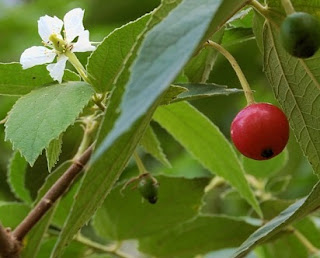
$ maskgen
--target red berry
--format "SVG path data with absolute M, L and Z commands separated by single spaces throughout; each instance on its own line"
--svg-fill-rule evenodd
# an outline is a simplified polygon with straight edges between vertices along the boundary
M 271 104 L 265 103 L 259 103 L 255 104 L 252 104 L 246 107 L 239 112 L 231 124 L 231 138 L 236 147 L 243 155 L 256 160 L 264 160 L 272 158 L 282 152 L 288 142 L 289 134 L 289 126 L 287 118 L 283 112 L 277 107 Z

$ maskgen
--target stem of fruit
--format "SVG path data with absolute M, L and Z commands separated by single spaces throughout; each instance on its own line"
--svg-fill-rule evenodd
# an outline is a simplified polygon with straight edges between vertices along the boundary
M 108 253 L 116 256 L 122 258 L 131 258 L 131 256 L 120 251 L 115 248 L 110 248 L 95 242 L 85 237 L 84 237 L 80 234 L 78 234 L 75 239 L 76 241 L 85 245 L 97 251 Z
M 296 229 L 292 227 L 289 227 L 289 229 L 293 230 L 293 233 L 306 248 L 309 252 L 310 254 L 314 254 L 319 253 L 320 250 L 313 245 L 301 232 Z
M 133 155 L 134 155 L 134 158 L 139 170 L 140 174 L 144 174 L 148 172 L 147 171 L 144 165 L 137 152 L 136 150 Z
M 79 159 L 73 161 L 73 163 L 67 170 L 55 183 L 42 198 L 39 202 L 29 213 L 25 218 L 15 229 L 12 233 L 12 237 L 18 241 L 22 241 L 26 235 L 37 223 L 46 213 L 61 196 L 65 193 L 76 177 L 83 169 L 89 160 L 93 149 L 93 145 L 91 145 L 81 156 Z
M 219 51 L 230 63 L 237 75 L 244 92 L 247 102 L 248 105 L 255 103 L 253 93 L 246 78 L 237 62 L 233 56 L 224 48 L 220 45 L 210 40 L 208 40 L 206 44 L 207 45 L 208 45 Z
M 283 7 L 284 8 L 287 15 L 291 14 L 295 12 L 295 10 L 290 0 L 281 0 L 281 3 Z

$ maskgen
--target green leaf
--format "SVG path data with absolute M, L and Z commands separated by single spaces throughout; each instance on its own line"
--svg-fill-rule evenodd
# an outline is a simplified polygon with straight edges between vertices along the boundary
M 60 153 L 61 155 L 62 145 L 62 135 L 64 134 L 60 134 L 60 136 L 56 139 L 52 140 L 49 145 L 46 149 L 46 154 L 48 169 L 49 172 L 51 172 L 52 168 L 55 166 L 59 159 Z
M 201 201 L 204 191 L 204 187 L 208 184 L 208 179 L 199 179 L 189 180 L 181 178 L 169 178 L 162 176 L 157 177 L 159 184 L 159 191 L 157 203 L 153 205 L 146 201 L 143 201 L 141 195 L 137 189 L 133 190 L 129 185 L 121 194 L 120 190 L 124 185 L 120 185 L 113 189 L 101 208 L 98 209 L 93 221 L 93 225 L 99 235 L 107 239 L 120 240 L 140 238 L 161 232 L 184 222 L 194 217 L 198 214 L 201 205 Z
M 181 102 L 172 105 L 159 107 L 154 116 L 154 120 L 156 121 L 163 127 L 191 153 L 202 165 L 213 173 L 222 177 L 234 187 L 235 187 L 242 197 L 246 199 L 260 215 L 261 211 L 252 191 L 245 178 L 243 169 L 231 145 L 215 125 L 207 118 L 189 104 L 185 102 Z
M 31 208 L 27 205 L 22 203 L 14 202 L 0 202 L 0 218 L 1 224 L 5 227 L 9 227 L 13 229 L 24 219 L 29 212 Z
M 159 103 L 157 101 L 149 111 L 148 114 L 136 122 L 134 126 L 125 134 L 99 159 L 91 163 L 91 167 L 84 177 L 71 211 L 68 218 L 65 223 L 54 250 L 51 255 L 52 257 L 60 257 L 65 247 L 72 239 L 77 232 L 93 215 L 98 207 L 102 205 L 103 201 L 112 188 L 114 184 L 127 164 L 127 163 L 150 122 L 152 114 Z M 114 89 L 109 100 L 104 119 L 102 120 L 97 141 L 97 146 L 101 145 L 102 141 L 106 137 L 113 127 L 115 121 L 119 115 L 118 109 L 121 102 L 126 83 L 129 79 L 130 73 L 129 69 L 135 58 L 144 33 L 167 14 L 170 10 L 176 6 L 179 1 L 165 0 L 161 6 L 156 10 L 151 18 L 146 25 L 146 28 L 142 30 L 137 39 L 138 44 L 134 44 L 126 59 L 125 69 L 120 72 Z M 136 25 L 133 22 L 131 26 Z M 118 154 L 121 149 L 121 155 Z
M 99 44 L 97 48 L 91 55 L 88 60 L 87 69 L 93 84 L 92 85 L 98 93 L 103 93 L 109 91 L 111 91 L 115 80 L 124 66 L 124 63 L 126 59 L 128 54 L 132 51 L 132 47 L 135 43 L 136 39 L 144 28 L 146 24 L 146 22 L 150 19 L 150 15 L 146 15 L 141 18 L 133 22 L 131 22 L 115 30 L 109 35 Z
M 28 93 L 36 88 L 46 84 L 54 83 L 54 80 L 50 76 L 47 70 L 45 65 L 37 66 L 24 70 L 23 71 L 22 67 L 20 63 L 10 63 L 6 64 L 4 63 L 0 63 L 0 95 L 23 95 Z M 79 81 L 80 77 L 76 74 L 71 71 L 66 70 L 63 78 L 64 81 Z
M 10 186 L 12 191 L 15 195 L 18 198 L 22 200 L 28 204 L 31 204 L 32 200 L 30 193 L 27 189 L 25 185 L 25 177 L 27 169 L 27 165 L 28 165 L 25 159 L 17 152 L 15 152 L 12 157 L 9 164 L 8 169 L 8 182 Z
M 253 175 L 258 178 L 268 178 L 274 175 L 282 169 L 287 163 L 289 159 L 288 153 L 289 152 L 285 149 L 282 153 L 277 156 L 273 158 L 268 160 L 264 160 L 263 162 L 247 158 L 241 155 L 244 168 L 246 172 Z
M 140 245 L 139 249 L 143 252 L 147 253 L 155 257 L 182 257 L 186 258 L 190 257 L 194 257 L 199 254 L 204 254 L 210 251 L 238 246 L 244 239 L 254 231 L 258 227 L 241 220 L 229 217 L 209 216 L 200 216 L 195 219 L 164 231 L 148 237 L 139 240 Z
M 320 183 L 318 182 L 308 196 L 296 202 L 283 211 L 276 217 L 261 227 L 256 231 L 240 246 L 236 252 L 233 257 L 242 257 L 245 255 L 257 245 L 262 243 L 271 238 L 289 225 L 303 218 L 308 215 L 319 207 L 320 199 Z
M 215 96 L 222 96 L 220 95 L 227 96 L 236 93 L 242 93 L 243 91 L 239 89 L 235 88 L 228 88 L 225 86 L 223 86 L 211 83 L 197 84 L 189 83 L 187 84 L 181 84 L 173 85 L 173 87 L 182 87 L 187 89 L 188 90 L 182 92 L 173 99 L 171 99 L 171 103 L 187 100 L 189 101 L 192 100 L 198 99 Z M 172 86 L 168 89 L 170 93 L 170 90 Z
M 26 159 L 32 166 L 39 155 L 40 155 L 43 149 L 47 147 L 52 140 L 58 138 L 60 134 L 66 130 L 75 121 L 79 114 L 90 99 L 93 93 L 93 89 L 86 83 L 80 82 L 71 82 L 45 87 L 35 90 L 19 99 L 15 104 L 9 114 L 8 119 L 5 125 L 6 140 L 10 140 L 13 145 L 13 149 L 18 150 Z
M 223 5 L 224 1 L 218 0 L 184 0 L 160 23 L 151 30 L 147 35 L 142 45 L 138 56 L 131 70 L 131 75 L 130 80 L 127 85 L 121 106 L 121 113 L 112 130 L 102 144 L 95 152 L 94 159 L 98 158 L 106 150 L 123 134 L 144 114 L 145 114 L 154 103 L 164 92 L 179 73 L 198 46 L 202 42 L 206 32 L 214 33 L 222 26 L 226 20 L 236 12 L 240 6 L 245 4 L 247 1 L 228 1 L 230 4 Z
M 148 127 L 145 133 L 140 142 L 140 143 L 144 148 L 145 150 L 159 161 L 164 165 L 168 167 L 171 167 L 170 163 L 167 159 L 162 149 L 161 144 L 158 139 L 151 126 L 148 126 Z
M 291 56 L 284 50 L 280 42 L 279 35 L 279 29 L 271 21 L 266 21 L 257 14 L 254 29 L 257 39 L 262 47 L 264 59 L 264 69 L 267 77 L 272 87 L 274 93 L 282 108 L 290 120 L 290 124 L 303 152 L 312 166 L 316 175 L 320 176 L 320 145 L 316 143 L 320 142 L 320 124 L 317 119 L 320 115 L 320 94 L 319 61 L 320 53 L 318 52 L 313 58 L 307 59 L 298 59 Z
M 190 82 L 199 83 L 206 83 L 210 75 L 210 73 L 213 67 L 219 52 L 213 48 L 211 47 L 206 47 L 201 50 L 199 54 L 191 59 L 188 63 L 184 69 L 185 74 L 188 78 Z M 214 34 L 211 40 L 215 42 L 220 44 L 223 37 L 224 32 L 224 28 L 223 28 L 218 31 L 218 32 Z

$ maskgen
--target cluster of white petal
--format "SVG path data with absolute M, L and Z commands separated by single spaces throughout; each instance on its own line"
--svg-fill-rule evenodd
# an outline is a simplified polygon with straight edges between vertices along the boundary
M 39 34 L 42 39 L 45 46 L 34 46 L 27 49 L 23 52 L 20 59 L 23 69 L 26 69 L 37 65 L 51 63 L 54 61 L 55 57 L 57 57 L 57 62 L 52 64 L 47 65 L 47 69 L 49 72 L 51 77 L 61 83 L 65 68 L 68 58 L 64 52 L 57 51 L 54 47 L 53 43 L 49 40 L 51 35 L 55 35 L 66 43 L 66 51 L 77 52 L 86 52 L 95 50 L 95 47 L 90 44 L 89 37 L 89 31 L 84 29 L 83 22 L 84 10 L 77 8 L 68 12 L 64 17 L 63 21 L 56 17 L 52 17 L 47 15 L 41 17 L 38 21 L 38 30 Z M 64 38 L 61 34 L 63 26 L 64 28 L 63 32 Z M 75 42 L 72 42 L 77 38 L 79 39 Z

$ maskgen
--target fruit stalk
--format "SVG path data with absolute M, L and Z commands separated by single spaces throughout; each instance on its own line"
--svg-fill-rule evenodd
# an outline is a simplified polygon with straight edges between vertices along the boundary
M 233 56 L 224 48 L 220 45 L 210 40 L 208 40 L 206 44 L 207 45 L 214 48 L 220 52 L 230 63 L 236 73 L 244 92 L 247 102 L 248 105 L 255 103 L 253 93 L 246 78 L 241 69 L 239 65 Z
M 39 202 L 30 212 L 20 224 L 16 228 L 12 233 L 12 237 L 21 242 L 26 235 L 36 224 L 46 213 L 61 196 L 65 193 L 76 177 L 83 169 L 89 160 L 93 149 L 92 144 L 81 156 L 79 159 L 75 160 L 71 166 L 68 169 L 55 183 L 42 198 Z
M 141 174 L 143 174 L 147 172 L 147 171 L 144 165 L 137 152 L 136 150 L 133 155 L 134 155 L 134 158 L 140 173 Z
M 281 0 L 281 3 L 283 7 L 284 8 L 287 15 L 291 14 L 295 12 L 295 10 L 290 0 Z

